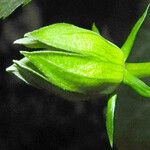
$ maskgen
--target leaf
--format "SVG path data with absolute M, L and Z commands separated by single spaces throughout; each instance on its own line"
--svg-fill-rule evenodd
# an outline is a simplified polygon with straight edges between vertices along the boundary
M 92 26 L 92 31 L 94 31 L 96 33 L 100 34 L 99 30 L 98 29 L 95 24 L 94 22 Z
M 150 98 L 150 87 L 147 85 L 142 81 L 133 75 L 131 74 L 127 71 L 125 71 L 124 76 L 123 83 L 129 86 L 134 89 L 137 93 L 141 95 L 141 96 L 148 97 Z
M 111 96 L 109 100 L 108 101 L 107 107 L 106 120 L 106 126 L 107 132 L 109 139 L 109 141 L 112 148 L 113 146 L 114 132 L 114 120 L 115 108 L 117 96 L 117 94 L 116 94 L 112 96 Z
M 123 62 L 123 55 L 121 50 L 115 45 L 103 38 L 103 37 L 92 31 L 80 28 L 73 25 L 62 23 L 57 23 L 59 24 L 54 24 L 34 31 L 29 33 L 25 34 L 25 37 L 31 38 L 45 44 L 56 48 L 65 50 L 69 52 L 79 53 L 81 54 L 90 56 L 106 62 L 110 62 L 118 64 L 122 64 Z
M 133 46 L 136 36 L 138 32 L 146 17 L 148 12 L 148 10 L 150 6 L 150 4 L 149 4 L 146 9 L 142 16 L 140 18 L 136 23 L 132 29 L 126 41 L 122 47 L 123 48 L 121 48 L 124 54 L 125 61 L 127 59 Z
M 119 65 L 109 63 L 99 62 L 96 61 L 92 58 L 85 56 L 84 56 L 77 54 L 64 52 L 56 51 L 37 51 L 35 52 L 20 52 L 32 62 L 47 78 L 49 82 L 61 88 L 66 91 L 77 92 L 77 93 L 88 94 L 90 90 L 91 91 L 93 92 L 92 95 L 107 94 L 113 92 L 116 87 L 122 80 L 123 68 Z
M 126 63 L 126 69 L 133 75 L 139 78 L 150 77 L 150 62 L 144 62 L 142 63 Z
M 24 5 L 28 4 L 31 0 L 0 0 L 0 20 L 1 18 L 4 19 L 10 15 L 15 9 L 22 5 Z

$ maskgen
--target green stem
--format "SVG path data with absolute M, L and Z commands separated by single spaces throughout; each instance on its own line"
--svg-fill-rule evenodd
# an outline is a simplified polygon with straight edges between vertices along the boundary
M 139 78 L 150 77 L 150 62 L 145 62 L 143 63 L 126 63 L 126 69 L 133 75 Z
M 142 96 L 149 98 L 150 98 L 150 87 L 147 85 L 142 81 L 140 79 L 133 75 L 129 72 L 126 70 L 125 69 L 123 83 L 126 85 L 130 86 L 132 88 L 139 94 Z

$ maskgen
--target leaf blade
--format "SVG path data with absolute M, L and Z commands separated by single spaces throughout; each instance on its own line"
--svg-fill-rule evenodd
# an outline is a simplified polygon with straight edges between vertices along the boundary
M 9 15 L 15 11 L 15 8 L 16 10 L 19 6 L 23 5 L 27 5 L 31 0 L 1 0 L 0 3 L 0 19 L 4 19 L 9 16 Z

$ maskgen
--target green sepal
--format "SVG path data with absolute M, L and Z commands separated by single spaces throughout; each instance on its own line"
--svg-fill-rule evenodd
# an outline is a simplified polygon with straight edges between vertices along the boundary
M 93 95 L 100 95 L 109 94 L 114 91 L 117 86 L 119 85 L 122 80 L 123 74 L 123 68 L 122 66 L 109 63 L 99 62 L 96 61 L 92 58 L 73 53 L 62 52 L 58 51 L 38 51 L 34 52 L 20 52 L 26 57 L 44 74 L 49 82 L 63 89 L 63 90 L 73 92 L 85 94 L 87 95 L 90 91 Z
M 30 59 L 24 58 L 18 61 L 14 60 L 14 64 L 7 68 L 6 71 L 15 75 L 26 83 L 40 89 L 42 89 L 56 95 L 64 98 L 68 100 L 74 100 L 72 101 L 79 100 L 88 100 L 89 98 L 89 96 L 81 94 L 70 92 L 65 91 L 49 82 L 45 76 L 28 60 Z
M 117 94 L 116 94 L 112 96 L 111 96 L 108 101 L 107 107 L 106 118 L 106 127 L 109 140 L 111 147 L 113 147 L 114 135 L 114 123 L 115 109 L 116 102 L 117 96 Z
M 142 16 L 141 16 L 132 29 L 128 37 L 127 38 L 127 39 L 121 48 L 122 52 L 123 50 L 124 56 L 125 61 L 128 57 L 132 48 L 137 34 L 147 15 L 149 7 L 150 7 L 150 4 L 149 4 L 146 9 Z
M 37 48 L 35 49 L 40 48 L 48 48 L 48 46 L 47 45 L 40 42 L 32 38 L 26 37 L 19 39 L 15 41 L 14 40 L 14 44 L 24 45 L 29 48 Z
M 29 48 L 36 49 L 42 49 L 40 50 L 44 49 L 56 51 L 64 51 L 64 50 L 53 47 L 45 44 L 38 41 L 33 38 L 29 37 L 23 37 L 25 38 L 17 39 L 18 40 L 14 41 L 14 45 L 15 44 L 23 45 Z
M 133 75 L 139 78 L 141 78 L 150 77 L 150 62 L 145 62 L 141 63 L 126 63 L 126 69 Z
M 6 71 L 12 73 L 28 84 L 31 84 L 36 87 L 39 87 L 39 85 L 43 87 L 45 83 L 46 79 L 44 75 L 28 60 L 30 59 L 24 58 L 18 61 L 17 60 L 13 60 L 14 64 L 7 68 Z M 43 83 L 42 84 L 42 85 L 39 84 Z
M 25 38 L 26 37 L 30 38 L 47 45 L 50 46 L 66 51 L 76 53 L 78 53 L 92 57 L 94 57 L 98 59 L 106 62 L 110 62 L 118 64 L 122 64 L 123 62 L 123 54 L 121 50 L 115 45 L 96 33 L 92 31 L 77 27 L 77 26 L 72 25 L 64 23 L 57 23 L 59 24 L 55 24 L 45 27 L 41 28 L 32 32 L 25 34 Z
M 123 83 L 129 86 L 135 90 L 136 92 L 142 96 L 150 98 L 150 87 L 147 85 L 142 81 L 138 78 L 130 73 L 126 70 L 124 74 L 124 76 Z
M 94 22 L 92 26 L 92 31 L 93 31 L 98 34 L 100 35 L 100 34 L 99 30 L 95 24 Z

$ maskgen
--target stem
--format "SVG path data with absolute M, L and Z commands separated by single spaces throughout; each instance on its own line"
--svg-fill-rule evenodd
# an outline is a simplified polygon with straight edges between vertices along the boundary
M 123 82 L 124 84 L 129 86 L 133 89 L 139 94 L 142 96 L 149 98 L 150 98 L 150 87 L 147 85 L 142 81 L 140 79 L 133 75 L 129 72 L 126 70 L 125 70 Z
M 126 69 L 133 75 L 139 78 L 141 78 L 150 77 L 150 62 L 146 62 L 142 63 L 126 63 Z

